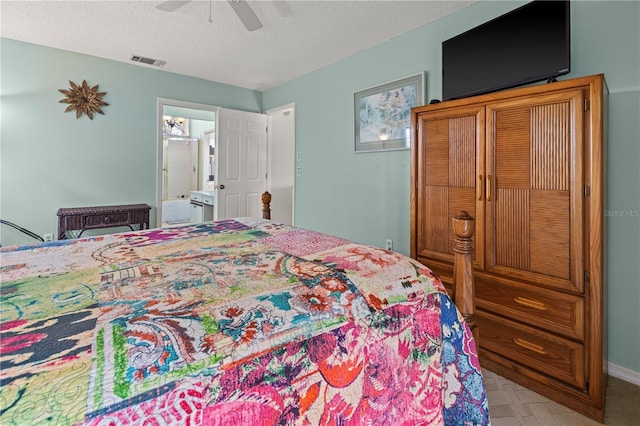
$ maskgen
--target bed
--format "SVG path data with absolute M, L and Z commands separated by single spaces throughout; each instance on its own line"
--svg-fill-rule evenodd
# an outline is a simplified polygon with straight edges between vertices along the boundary
M 401 254 L 358 244 L 336 237 L 255 218 L 236 218 L 221 221 L 0 248 L 1 293 L 0 330 L 0 422 L 4 425 L 52 424 L 57 425 L 165 425 L 361 425 L 459 425 L 489 423 L 488 403 L 472 331 L 439 280 L 428 268 Z

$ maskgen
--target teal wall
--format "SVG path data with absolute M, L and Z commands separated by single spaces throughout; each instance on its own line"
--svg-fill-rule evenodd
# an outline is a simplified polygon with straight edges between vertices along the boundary
M 441 97 L 440 42 L 516 7 L 522 2 L 482 1 L 456 13 L 332 65 L 263 93 L 10 40 L 0 39 L 0 216 L 40 233 L 56 232 L 56 212 L 59 207 L 143 202 L 156 207 L 156 98 L 162 97 L 252 111 L 262 111 L 296 102 L 296 150 L 301 153 L 301 176 L 296 178 L 296 224 L 382 247 L 387 238 L 393 239 L 395 249 L 407 255 L 409 247 L 409 151 L 353 154 L 353 95 L 356 91 L 419 72 L 426 71 L 427 100 Z M 605 73 L 611 94 L 609 109 L 608 208 L 612 212 L 634 212 L 640 207 L 640 2 L 574 1 L 572 5 L 572 73 L 564 78 Z M 608 311 L 609 361 L 640 373 L 640 218 L 625 216 L 608 216 Z M 78 83 L 84 79 L 107 92 L 105 115 L 77 120 L 74 113 L 65 113 L 58 89 L 68 88 L 68 79 Z
M 39 234 L 57 233 L 57 210 L 62 207 L 142 203 L 152 206 L 151 221 L 155 225 L 157 145 L 157 98 L 161 97 L 257 112 L 261 111 L 262 93 L 251 90 L 165 72 L 133 64 L 128 64 L 2 38 L 0 60 L 1 129 L 0 134 L 0 213 L 3 219 L 14 222 Z M 100 90 L 108 93 L 103 99 L 110 105 L 102 108 L 106 115 L 95 114 L 92 121 L 86 116 L 76 119 L 75 112 L 63 113 L 67 105 L 57 102 L 65 96 L 57 90 L 69 88 L 69 80 L 79 84 L 85 79 L 91 85 L 99 84 Z M 14 235 L 3 225 L 2 243 L 7 244 Z
M 301 176 L 296 178 L 295 213 L 296 225 L 336 234 L 358 241 L 383 247 L 386 239 L 394 239 L 394 249 L 407 254 L 409 249 L 410 151 L 357 154 L 353 153 L 353 95 L 356 91 L 423 71 L 427 73 L 427 100 L 441 97 L 441 42 L 446 39 L 514 8 L 523 2 L 481 1 L 458 12 L 322 69 L 265 92 L 263 101 L 265 110 L 292 102 L 296 105 L 296 150 L 301 153 Z M 604 73 L 610 90 L 609 107 L 608 207 L 611 212 L 637 212 L 640 207 L 640 21 L 640 2 L 588 1 L 572 1 L 572 73 L 560 79 Z M 640 373 L 640 217 L 628 215 L 607 217 L 608 233 L 608 315 L 609 361 Z

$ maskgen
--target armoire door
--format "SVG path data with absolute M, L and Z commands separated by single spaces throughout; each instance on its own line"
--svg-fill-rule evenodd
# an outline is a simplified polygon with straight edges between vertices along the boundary
M 467 106 L 422 114 L 418 117 L 416 125 L 418 138 L 415 173 L 417 210 L 415 245 L 417 258 L 441 261 L 452 264 L 453 260 L 454 233 L 451 220 L 462 211 L 466 211 L 480 223 L 484 220 L 483 193 L 483 185 L 478 185 L 484 174 L 484 122 L 485 118 L 483 106 Z M 475 242 L 484 240 L 482 227 L 477 225 L 474 237 L 476 267 L 482 268 L 484 261 L 484 251 L 482 245 Z
M 548 94 L 536 95 L 487 104 L 486 201 L 486 271 L 532 283 L 579 293 L 583 292 L 583 222 L 583 119 L 585 104 L 583 90 L 576 89 Z

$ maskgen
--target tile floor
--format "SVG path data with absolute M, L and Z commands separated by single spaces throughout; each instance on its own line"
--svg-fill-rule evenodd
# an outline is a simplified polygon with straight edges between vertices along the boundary
M 487 389 L 491 420 L 493 426 L 507 425 L 512 426 L 520 425 L 533 426 L 568 426 L 573 425 L 588 426 L 600 424 L 545 397 L 506 379 L 488 370 L 483 371 Z M 605 413 L 605 425 L 626 426 L 640 426 L 640 387 L 610 376 L 608 383 Z

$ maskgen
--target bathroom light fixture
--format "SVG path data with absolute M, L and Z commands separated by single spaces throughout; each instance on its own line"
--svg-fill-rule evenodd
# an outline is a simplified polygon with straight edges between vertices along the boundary
M 188 120 L 184 118 L 181 118 L 169 116 L 163 116 L 163 133 L 169 135 L 188 136 Z

